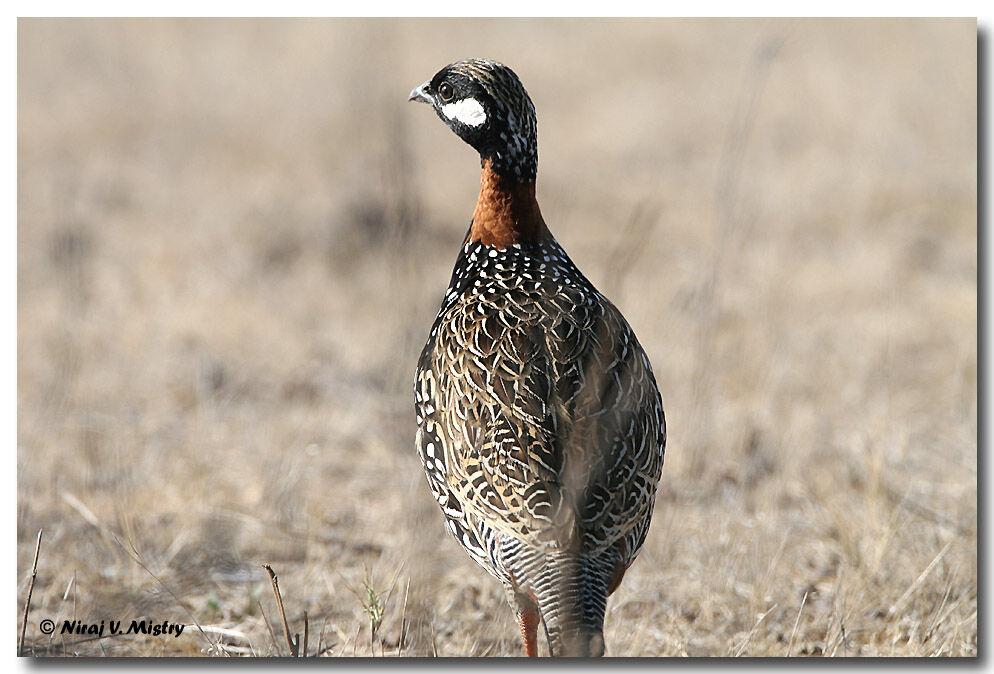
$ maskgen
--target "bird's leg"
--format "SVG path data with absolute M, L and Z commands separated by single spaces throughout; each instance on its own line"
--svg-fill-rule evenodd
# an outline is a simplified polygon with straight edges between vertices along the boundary
M 516 610 L 516 617 L 520 630 L 524 646 L 526 657 L 538 657 L 538 647 L 537 630 L 539 619 L 539 615 L 536 607 L 532 604 L 526 605 Z
M 526 657 L 538 657 L 538 645 L 537 630 L 540 619 L 537 603 L 531 594 L 517 587 L 512 576 L 504 585 L 509 603 L 514 612 L 520 631 L 524 646 Z

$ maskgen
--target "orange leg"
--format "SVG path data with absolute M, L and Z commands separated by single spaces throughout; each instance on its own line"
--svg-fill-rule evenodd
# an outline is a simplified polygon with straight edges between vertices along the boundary
M 538 657 L 538 651 L 537 630 L 539 619 L 539 615 L 537 610 L 534 606 L 530 606 L 516 612 L 516 617 L 520 630 L 524 645 L 525 653 L 526 657 Z

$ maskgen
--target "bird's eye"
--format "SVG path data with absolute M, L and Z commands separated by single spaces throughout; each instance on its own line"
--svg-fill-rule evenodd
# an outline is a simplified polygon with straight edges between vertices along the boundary
M 444 82 L 439 86 L 438 91 L 439 95 L 444 102 L 448 102 L 451 101 L 454 95 L 454 90 L 452 86 L 448 82 Z

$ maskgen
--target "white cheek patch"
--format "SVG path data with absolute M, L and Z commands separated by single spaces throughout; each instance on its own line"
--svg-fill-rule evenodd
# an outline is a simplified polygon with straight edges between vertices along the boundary
M 472 127 L 480 126 L 486 122 L 486 114 L 482 105 L 479 101 L 473 98 L 466 98 L 454 103 L 443 105 L 441 110 L 445 116 Z

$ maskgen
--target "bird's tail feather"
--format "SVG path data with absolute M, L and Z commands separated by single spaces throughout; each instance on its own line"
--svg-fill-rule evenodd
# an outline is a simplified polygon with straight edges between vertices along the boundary
M 604 652 L 603 626 L 609 586 L 618 561 L 616 552 L 608 551 L 599 555 L 589 555 L 568 551 L 541 551 L 517 545 L 515 551 L 505 550 L 505 558 L 517 584 L 533 597 L 538 606 L 552 656 L 581 657 L 601 656 Z

